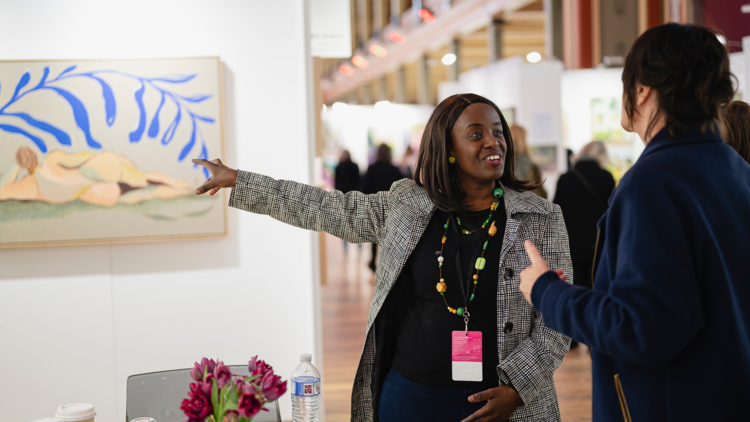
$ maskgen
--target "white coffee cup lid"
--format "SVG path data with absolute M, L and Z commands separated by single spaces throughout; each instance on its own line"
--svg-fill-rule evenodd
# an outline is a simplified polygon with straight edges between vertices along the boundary
M 93 405 L 84 403 L 77 403 L 75 404 L 71 404 L 59 406 L 55 415 L 56 418 L 62 420 L 60 421 L 69 422 L 82 421 L 94 417 L 96 413 Z
M 63 422 L 59 419 L 55 418 L 44 418 L 40 419 L 37 419 L 30 422 Z

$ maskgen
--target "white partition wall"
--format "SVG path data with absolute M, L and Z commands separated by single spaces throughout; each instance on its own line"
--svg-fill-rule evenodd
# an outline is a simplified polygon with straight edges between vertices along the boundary
M 91 402 L 98 411 L 97 422 L 124 421 L 126 378 L 132 374 L 187 367 L 204 356 L 222 359 L 227 363 L 242 364 L 256 354 L 269 361 L 286 380 L 303 352 L 313 353 L 316 366 L 321 364 L 316 297 L 313 235 L 263 217 L 229 209 L 229 237 L 223 238 L 159 243 L 0 250 L 0 399 L 3 421 L 24 422 L 53 415 L 57 404 Z M 219 56 L 223 60 L 226 164 L 280 178 L 310 181 L 309 126 L 309 61 L 306 54 L 305 0 L 247 1 L 214 0 L 124 1 L 0 0 L 0 60 L 188 57 Z M 288 393 L 281 401 L 282 417 L 290 420 L 290 401 Z
M 440 101 L 450 95 L 462 92 L 473 93 L 487 97 L 498 105 L 501 109 L 513 114 L 513 120 L 528 129 L 528 142 L 530 147 L 556 147 L 556 153 L 556 169 L 542 172 L 546 181 L 544 185 L 550 199 L 553 197 L 557 179 L 561 173 L 566 171 L 566 156 L 563 144 L 561 108 L 561 76 L 563 72 L 563 64 L 558 61 L 543 61 L 533 64 L 526 61 L 521 57 L 512 57 L 460 74 L 458 82 L 441 83 L 439 89 Z

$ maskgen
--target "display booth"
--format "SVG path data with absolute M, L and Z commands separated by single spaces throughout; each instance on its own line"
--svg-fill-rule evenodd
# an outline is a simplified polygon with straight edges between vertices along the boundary
M 267 217 L 228 209 L 226 235 L 212 238 L 125 244 L 98 244 L 0 249 L 0 365 L 4 383 L 0 388 L 1 420 L 25 422 L 54 415 L 57 405 L 86 402 L 95 405 L 97 422 L 125 420 L 126 382 L 129 375 L 190 367 L 204 356 L 233 364 L 245 364 L 257 354 L 287 380 L 302 353 L 312 353 L 315 365 L 322 370 L 317 283 L 317 234 L 286 226 Z M 301 182 L 311 182 L 311 77 L 305 7 L 303 0 L 256 2 L 230 1 L 114 1 L 106 2 L 41 0 L 34 2 L 3 1 L 0 16 L 1 61 L 28 61 L 198 58 L 218 57 L 222 76 L 224 156 L 228 166 Z M 138 132 L 138 102 L 150 119 L 154 112 L 151 87 L 139 95 L 140 83 L 112 88 L 118 107 L 112 128 L 123 125 L 124 146 L 138 137 L 127 156 L 141 161 L 142 150 L 163 148 L 161 134 L 170 123 L 162 119 L 158 137 L 128 135 Z M 91 100 L 77 96 L 90 111 L 91 136 L 105 151 L 123 140 L 109 134 L 100 84 L 93 80 L 97 90 Z M 75 102 L 64 96 L 61 121 L 71 121 L 68 133 L 72 147 L 85 146 L 88 139 Z M 0 125 L 22 128 L 50 146 L 59 144 L 55 137 L 14 116 L 0 116 Z M 11 75 L 0 74 L 0 105 L 9 102 L 25 68 Z M 0 142 L 37 147 L 20 133 L 1 130 Z M 183 109 L 184 134 L 181 127 L 175 137 L 181 148 L 190 140 L 190 119 Z M 291 404 L 288 392 L 280 401 L 282 419 L 291 420 Z M 33 77 L 22 90 L 38 86 L 42 68 L 29 69 Z M 192 184 L 205 176 L 187 166 L 187 181 Z M 221 156 L 220 147 L 207 145 L 211 159 Z M 138 168 L 146 172 L 154 169 L 145 156 Z M 183 160 L 200 156 L 201 147 L 189 151 Z M 164 156 L 176 162 L 180 148 Z M 39 114 L 8 108 L 44 121 Z M 52 64 L 49 79 L 62 72 Z M 128 123 L 125 112 L 132 108 L 135 118 Z M 206 122 L 195 123 L 209 137 Z M 110 85 L 117 82 L 109 76 L 100 77 Z M 75 93 L 79 86 L 71 86 L 63 89 Z M 163 110 L 172 118 L 176 110 Z M 184 97 L 201 93 L 184 91 Z

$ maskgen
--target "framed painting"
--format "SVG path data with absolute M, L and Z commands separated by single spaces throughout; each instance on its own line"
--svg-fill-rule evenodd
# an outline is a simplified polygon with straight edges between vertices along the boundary
M 226 235 L 226 201 L 223 193 L 215 197 L 195 196 L 194 191 L 208 176 L 207 171 L 191 162 L 191 158 L 224 158 L 221 62 L 215 57 L 141 60 L 0 61 L 0 247 L 151 241 Z

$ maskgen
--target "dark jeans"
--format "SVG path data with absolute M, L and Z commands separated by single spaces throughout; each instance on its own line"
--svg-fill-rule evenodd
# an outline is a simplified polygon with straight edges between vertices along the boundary
M 487 402 L 472 403 L 468 402 L 468 396 L 486 390 L 484 389 L 471 389 L 444 387 L 432 387 L 419 384 L 406 379 L 391 368 L 383 385 L 379 403 L 379 422 L 401 422 L 405 421 L 418 422 L 422 421 L 437 422 L 459 422 L 482 408 Z

